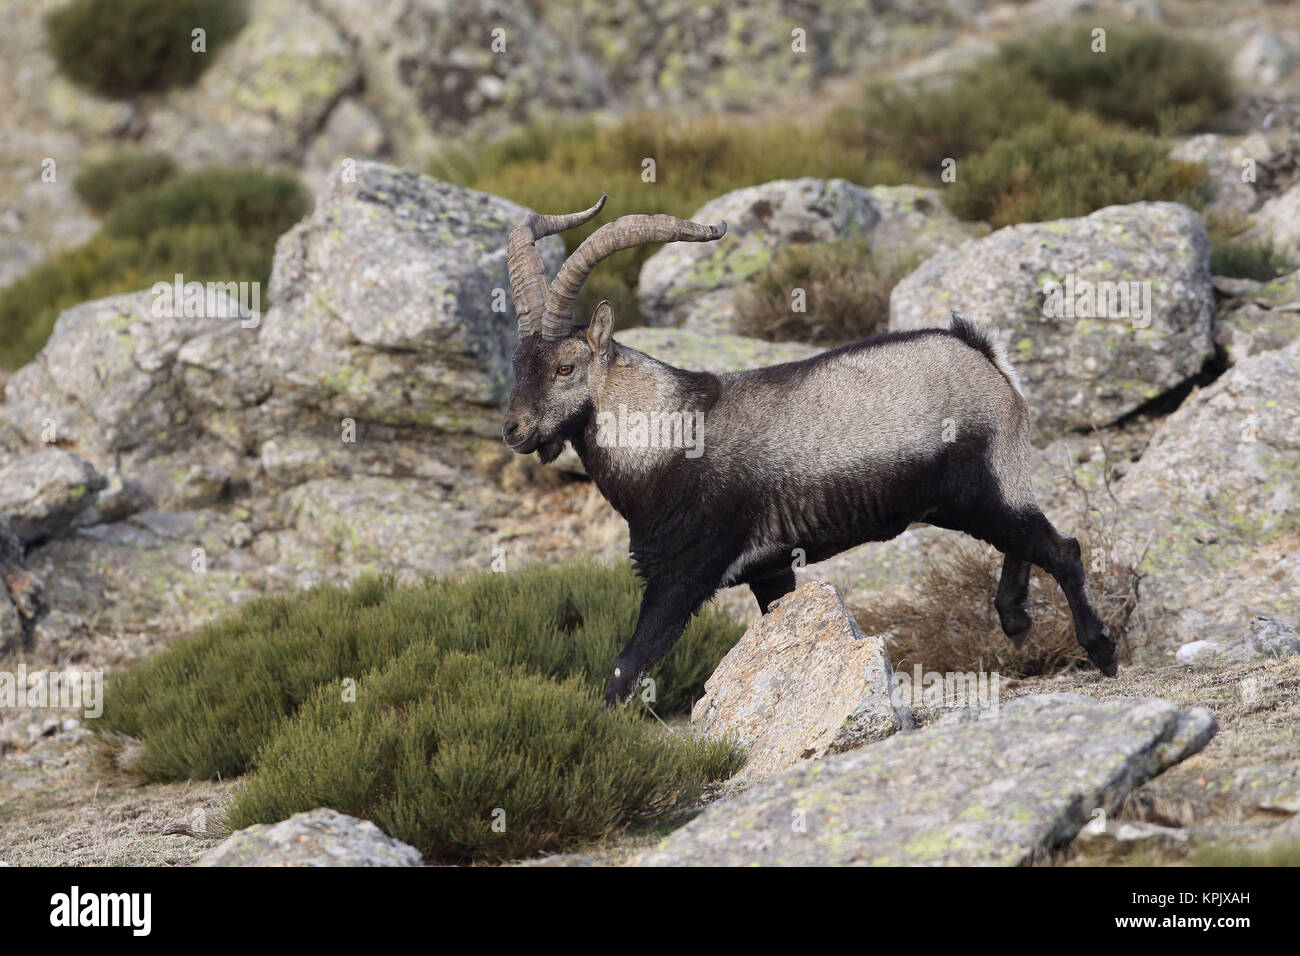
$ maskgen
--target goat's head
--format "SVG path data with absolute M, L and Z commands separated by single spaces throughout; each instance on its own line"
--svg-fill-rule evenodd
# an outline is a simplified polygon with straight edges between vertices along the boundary
M 507 262 L 520 339 L 513 358 L 515 383 L 502 424 L 503 438 L 510 448 L 521 455 L 537 451 L 542 462 L 547 464 L 562 452 L 565 442 L 582 432 L 593 409 L 593 398 L 603 384 L 612 358 L 613 308 L 607 300 L 599 303 L 586 327 L 574 324 L 574 306 L 584 283 L 597 262 L 618 251 L 647 243 L 675 241 L 712 241 L 726 233 L 726 222 L 708 225 L 664 215 L 629 215 L 600 227 L 569 256 L 548 288 L 536 240 L 591 221 L 600 211 L 606 196 L 585 211 L 562 216 L 528 215 L 509 235 Z

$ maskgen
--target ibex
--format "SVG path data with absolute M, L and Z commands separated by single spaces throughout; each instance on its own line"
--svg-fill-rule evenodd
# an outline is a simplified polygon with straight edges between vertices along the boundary
M 631 556 L 645 586 L 635 633 L 613 663 L 606 702 L 626 702 L 645 673 L 674 646 L 692 615 L 722 586 L 748 584 L 763 613 L 795 587 L 794 555 L 817 562 L 865 542 L 891 540 L 915 521 L 965 532 L 1005 554 L 994 604 L 1004 633 L 1019 647 L 1032 624 L 1024 608 L 1031 564 L 1051 573 L 1068 599 L 1078 640 L 1094 664 L 1109 677 L 1117 673 L 1118 652 L 1092 600 L 1077 541 L 1055 529 L 1038 507 L 1030 476 L 1029 409 L 1005 353 L 990 335 L 954 311 L 950 327 L 881 334 L 796 362 L 723 375 L 677 369 L 613 340 L 613 307 L 602 300 L 585 327 L 574 324 L 575 300 L 595 264 L 617 251 L 646 243 L 720 240 L 727 224 L 703 224 L 663 215 L 627 215 L 598 229 L 566 260 L 549 288 L 535 241 L 592 220 L 605 198 L 583 212 L 560 216 L 530 214 L 509 233 L 507 261 L 520 338 L 513 359 L 515 383 L 503 420 L 503 439 L 512 450 L 551 463 L 569 442 L 601 493 L 629 523 Z M 637 411 L 666 421 L 684 415 L 703 422 L 703 454 L 689 455 L 662 442 L 609 434 L 608 424 Z

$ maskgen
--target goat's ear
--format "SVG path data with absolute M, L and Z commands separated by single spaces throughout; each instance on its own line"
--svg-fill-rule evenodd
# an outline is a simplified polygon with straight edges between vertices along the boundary
M 603 355 L 610 347 L 614 322 L 613 308 L 610 302 L 603 299 L 596 307 L 586 331 L 586 340 L 595 355 Z

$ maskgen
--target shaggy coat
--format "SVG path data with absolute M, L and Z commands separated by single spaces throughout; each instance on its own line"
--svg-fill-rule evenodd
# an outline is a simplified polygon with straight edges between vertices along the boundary
M 725 233 L 725 223 L 710 227 L 664 217 L 625 217 L 598 230 L 572 258 L 556 280 L 569 283 L 564 296 L 529 300 L 517 294 L 521 336 L 513 361 L 515 384 L 503 422 L 503 437 L 511 449 L 551 462 L 569 442 L 603 495 L 629 523 L 632 559 L 646 586 L 635 634 L 612 665 L 606 700 L 626 701 L 643 675 L 673 647 L 692 615 L 721 587 L 747 583 L 763 612 L 795 586 L 795 569 L 867 542 L 893 539 L 915 521 L 957 530 L 992 544 L 1005 555 L 995 604 L 1004 632 L 1019 645 L 1032 624 L 1024 609 L 1031 564 L 1054 576 L 1070 605 L 1079 642 L 1107 676 L 1117 671 L 1117 650 L 1095 608 L 1076 542 L 1055 529 L 1037 506 L 1030 476 L 1029 410 L 1004 352 L 987 333 L 954 311 L 949 328 L 882 334 L 797 362 L 724 375 L 680 370 L 612 340 L 613 307 L 602 301 L 587 328 L 572 325 L 572 303 L 585 275 L 600 257 L 637 241 L 713 240 Z M 545 227 L 526 219 L 529 230 L 515 245 L 526 248 Z M 551 217 L 550 226 L 569 227 L 576 217 Z

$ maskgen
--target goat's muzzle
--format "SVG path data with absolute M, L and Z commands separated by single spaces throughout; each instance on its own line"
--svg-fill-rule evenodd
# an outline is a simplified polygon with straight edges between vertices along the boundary
M 502 434 L 505 444 L 513 451 L 520 454 L 527 454 L 535 451 L 539 444 L 537 437 L 538 433 L 535 427 L 531 428 L 522 421 L 519 417 L 507 414 L 503 419 L 502 426 Z

